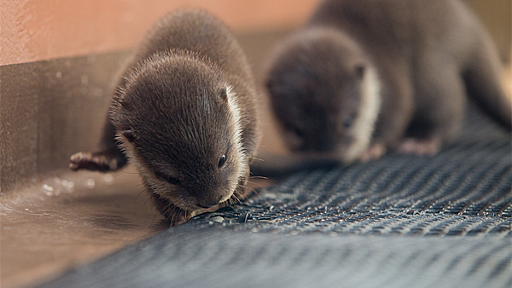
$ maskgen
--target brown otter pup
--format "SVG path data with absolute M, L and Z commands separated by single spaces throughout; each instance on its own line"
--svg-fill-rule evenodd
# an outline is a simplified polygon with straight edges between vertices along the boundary
M 321 3 L 306 24 L 277 48 L 268 71 L 266 84 L 275 113 L 285 132 L 287 142 L 293 151 L 335 153 L 340 160 L 347 162 L 380 158 L 388 149 L 408 153 L 432 155 L 458 134 L 463 122 L 467 94 L 509 129 L 511 125 L 511 106 L 500 84 L 500 64 L 495 47 L 477 17 L 459 0 L 328 0 Z
M 111 104 L 100 151 L 93 153 L 78 153 L 72 156 L 70 166 L 72 170 L 84 169 L 104 171 L 112 171 L 122 168 L 129 160 L 137 169 L 158 210 L 163 214 L 171 226 L 183 223 L 193 216 L 242 199 L 249 176 L 249 164 L 257 147 L 260 137 L 258 128 L 255 85 L 246 57 L 231 31 L 220 21 L 203 10 L 183 10 L 168 14 L 157 22 L 141 43 L 119 82 Z

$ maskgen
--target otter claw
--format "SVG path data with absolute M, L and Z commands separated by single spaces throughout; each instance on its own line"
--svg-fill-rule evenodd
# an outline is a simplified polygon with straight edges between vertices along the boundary
M 96 153 L 86 152 L 80 152 L 71 156 L 70 161 L 69 168 L 74 171 L 78 170 L 83 169 L 94 171 L 112 171 L 117 170 L 118 166 L 117 159 L 109 154 L 104 153 L 100 152 Z

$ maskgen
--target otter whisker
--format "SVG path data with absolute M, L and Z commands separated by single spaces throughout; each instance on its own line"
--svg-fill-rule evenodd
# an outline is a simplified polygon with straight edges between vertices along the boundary
M 239 203 L 241 203 L 241 201 L 236 194 L 238 193 L 233 193 L 232 198 L 233 198 Z M 237 203 L 232 203 L 235 204 Z
M 248 181 L 248 184 L 256 185 L 259 183 L 256 182 Z M 251 187 L 247 185 L 246 187 Z
M 157 216 L 161 214 L 157 213 L 155 213 L 155 215 L 152 220 L 152 223 L 154 223 Z
M 262 161 L 262 162 L 266 160 L 263 159 L 258 157 L 252 156 L 253 157 L 249 157 L 249 159 L 254 160 Z
M 145 202 L 144 203 L 144 207 L 148 202 L 148 201 L 152 200 L 151 196 L 148 196 Z M 148 192 L 148 190 L 144 191 L 142 192 Z
M 247 195 L 250 195 L 250 193 L 254 193 L 256 196 L 260 196 L 261 194 L 258 192 L 259 191 L 251 187 L 249 187 L 250 191 L 251 192 Z
M 139 196 L 143 193 L 147 193 L 149 190 L 145 187 L 143 190 L 138 193 L 134 201 L 134 202 L 138 200 Z M 144 206 L 150 198 L 149 196 L 148 199 L 145 201 Z
M 136 172 L 122 171 L 121 170 L 122 173 L 132 175 L 138 175 L 140 174 Z
M 249 179 L 262 179 L 267 180 L 270 178 L 263 176 L 250 176 Z

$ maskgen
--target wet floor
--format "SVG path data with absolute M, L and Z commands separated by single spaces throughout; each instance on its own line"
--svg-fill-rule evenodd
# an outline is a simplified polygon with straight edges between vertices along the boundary
M 0 198 L 1 215 L 1 263 L 1 280 L 0 287 L 4 288 L 25 286 L 51 278 L 78 264 L 88 262 L 110 253 L 126 245 L 148 237 L 167 228 L 161 215 L 153 208 L 148 196 L 141 184 L 140 178 L 133 167 L 128 167 L 119 172 L 107 174 L 88 172 L 67 172 L 58 177 L 51 177 L 42 182 L 18 193 L 13 193 Z M 252 180 L 252 187 L 268 185 L 269 181 Z
M 49 278 L 71 266 L 97 258 L 135 241 L 145 238 L 165 228 L 162 217 L 152 207 L 147 195 L 140 184 L 140 178 L 132 167 L 117 173 L 107 174 L 84 172 L 63 174 L 59 177 L 48 178 L 44 182 L 19 193 L 13 193 L 0 199 L 2 224 L 1 233 L 1 288 L 17 287 Z

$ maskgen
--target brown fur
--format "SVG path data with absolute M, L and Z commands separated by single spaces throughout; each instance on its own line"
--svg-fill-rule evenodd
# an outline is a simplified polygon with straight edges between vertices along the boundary
M 82 168 L 107 171 L 122 168 L 128 157 L 138 170 L 156 206 L 171 225 L 179 224 L 215 205 L 221 206 L 242 199 L 249 174 L 249 163 L 259 141 L 257 122 L 255 85 L 246 58 L 234 36 L 224 24 L 206 12 L 198 10 L 182 10 L 167 15 L 157 22 L 140 45 L 119 83 L 110 108 L 110 121 L 107 122 L 100 152 L 75 155 L 71 158 L 71 168 L 75 170 Z M 114 136 L 121 143 L 116 147 Z M 225 165 L 220 159 L 225 154 Z
M 357 158 L 364 160 L 380 157 L 388 149 L 397 149 L 407 153 L 432 154 L 456 136 L 462 125 L 467 93 L 501 122 L 510 128 L 511 122 L 511 107 L 499 84 L 500 63 L 492 41 L 476 17 L 462 2 L 455 0 L 328 0 L 321 3 L 305 26 L 294 34 L 277 49 L 271 63 L 266 82 L 275 112 L 287 134 L 294 135 L 286 138 L 294 151 L 336 151 L 342 160 L 355 160 L 345 154 L 347 150 L 354 150 L 355 138 L 364 132 L 357 129 L 357 122 L 364 111 L 362 92 L 366 86 L 364 80 L 370 70 L 376 72 L 380 103 L 376 121 L 370 124 L 374 127 L 369 143 L 357 151 Z

